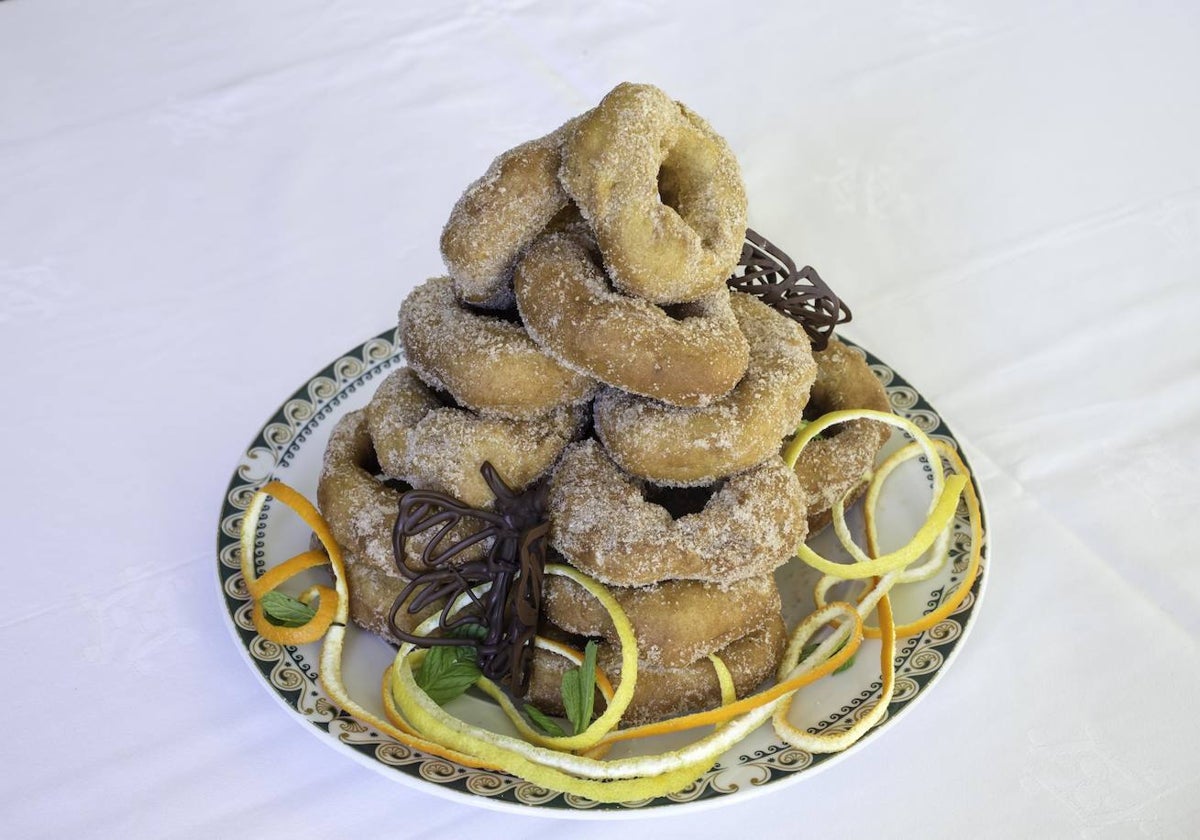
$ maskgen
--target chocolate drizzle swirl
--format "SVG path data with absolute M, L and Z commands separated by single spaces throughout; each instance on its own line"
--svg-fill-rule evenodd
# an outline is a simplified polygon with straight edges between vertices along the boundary
M 738 269 L 726 282 L 732 289 L 757 296 L 778 311 L 797 321 L 810 337 L 814 350 L 824 350 L 836 326 L 850 321 L 852 316 L 849 307 L 837 297 L 810 265 L 798 270 L 790 256 L 752 229 L 747 229 Z
M 528 685 L 533 643 L 541 610 L 548 522 L 545 518 L 547 486 L 543 480 L 520 494 L 508 487 L 491 464 L 485 461 L 480 471 L 496 498 L 493 512 L 469 507 L 449 495 L 427 490 L 411 490 L 402 495 L 392 540 L 399 573 L 410 580 L 389 611 L 389 628 L 396 637 L 420 646 L 449 645 L 474 647 L 481 672 L 494 681 L 505 683 L 516 698 L 524 695 Z M 414 614 L 433 603 L 445 600 L 439 621 L 445 635 L 433 637 L 414 636 L 397 626 L 396 617 L 412 595 L 407 611 Z M 424 569 L 408 564 L 405 548 L 408 539 L 427 532 L 433 532 L 420 557 Z M 466 549 L 492 539 L 484 559 L 457 563 L 453 560 Z M 446 542 L 454 528 L 469 520 L 478 520 L 484 526 L 458 541 Z M 452 619 L 449 612 L 454 601 L 465 592 L 474 604 Z M 465 636 L 453 635 L 471 625 L 482 626 L 482 632 Z M 477 596 L 472 590 L 484 583 L 492 584 L 487 592 Z

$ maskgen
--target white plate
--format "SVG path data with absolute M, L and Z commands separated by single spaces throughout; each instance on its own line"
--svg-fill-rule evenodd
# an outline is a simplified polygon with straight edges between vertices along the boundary
M 357 347 L 303 384 L 266 423 L 241 457 L 224 499 L 217 544 L 219 584 L 234 638 L 254 672 L 309 731 L 342 752 L 388 776 L 430 792 L 481 806 L 566 817 L 644 816 L 735 802 L 795 783 L 869 745 L 907 711 L 944 674 L 972 624 L 986 580 L 987 550 L 974 588 L 955 613 L 925 633 L 897 642 L 895 694 L 885 719 L 852 748 L 836 755 L 815 755 L 779 743 L 769 725 L 756 730 L 685 791 L 647 801 L 605 804 L 546 790 L 502 773 L 472 769 L 407 748 L 344 714 L 326 696 L 317 679 L 318 645 L 281 646 L 257 636 L 250 617 L 250 602 L 240 570 L 238 538 L 244 511 L 255 491 L 273 478 L 284 481 L 314 500 L 318 474 L 329 433 L 341 415 L 363 406 L 388 372 L 404 363 L 391 329 Z M 833 731 L 847 726 L 868 709 L 881 690 L 877 641 L 865 641 L 851 668 L 804 689 L 794 707 L 793 722 L 816 731 Z M 907 462 L 891 479 L 879 504 L 881 542 L 886 550 L 905 542 L 924 518 L 931 484 L 930 466 L 924 460 Z M 897 587 L 891 596 L 897 623 L 912 620 L 939 605 L 962 579 L 972 542 L 961 505 L 952 550 L 953 563 L 934 580 Z M 344 678 L 352 696 L 381 715 L 379 678 L 392 659 L 392 648 L 374 636 L 351 627 L 347 641 Z M 256 564 L 260 571 L 308 548 L 309 533 L 297 517 L 269 499 L 257 528 Z M 893 410 L 917 423 L 925 432 L 958 447 L 954 438 L 935 410 L 893 370 L 870 354 L 864 354 L 887 391 Z M 811 610 L 813 574 L 796 559 L 777 573 L 790 627 Z M 508 723 L 490 702 L 467 694 L 449 706 L 456 714 L 500 729 Z M 690 737 L 682 733 L 639 746 L 630 744 L 613 749 L 647 751 L 685 742 Z M 842 554 L 829 530 L 812 542 L 827 557 Z M 903 443 L 895 433 L 889 447 Z

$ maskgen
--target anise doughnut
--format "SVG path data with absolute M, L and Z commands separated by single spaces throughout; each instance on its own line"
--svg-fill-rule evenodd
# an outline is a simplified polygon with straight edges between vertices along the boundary
M 470 185 L 457 202 L 441 235 L 441 251 L 458 296 L 463 300 L 482 307 L 503 309 L 512 305 L 511 276 L 517 257 L 571 201 L 559 183 L 560 147 L 564 134 L 574 125 L 574 120 L 544 137 L 519 145 L 496 158 L 482 177 Z
M 594 230 L 610 277 L 617 289 L 659 303 L 676 303 L 699 300 L 721 289 L 737 263 L 742 249 L 747 217 L 747 200 L 737 160 L 728 145 L 702 118 L 651 85 L 623 83 L 610 92 L 595 110 L 581 117 L 563 144 L 560 180 Z
M 669 580 L 644 588 L 612 587 L 610 591 L 633 625 L 641 660 L 658 668 L 683 667 L 745 635 L 747 628 L 757 627 L 769 616 L 781 612 L 780 596 L 772 574 L 720 585 L 697 581 Z M 552 576 L 545 581 L 543 613 L 549 622 L 570 633 L 591 637 L 602 637 L 611 644 L 619 643 L 615 628 L 607 613 L 588 592 L 568 578 Z
M 720 689 L 713 664 L 705 657 L 680 668 L 662 668 L 640 661 L 633 698 L 621 721 L 622 726 L 638 725 L 716 707 L 721 701 Z M 786 628 L 779 614 L 775 613 L 750 632 L 716 652 L 730 671 L 738 698 L 749 696 L 762 681 L 773 675 L 786 643 Z M 560 688 L 563 672 L 572 665 L 565 658 L 539 648 L 534 655 L 527 699 L 545 713 L 562 716 L 564 712 Z M 619 682 L 621 661 L 619 647 L 602 642 L 598 647 L 597 663 L 615 685 Z
M 806 534 L 805 512 L 799 482 L 778 456 L 719 484 L 698 512 L 685 514 L 676 519 L 666 507 L 646 499 L 650 487 L 621 471 L 596 440 L 587 440 L 568 447 L 551 478 L 548 506 L 551 527 L 550 545 L 582 571 L 610 586 L 647 586 L 669 578 L 724 583 L 764 575 L 788 561 Z
M 450 277 L 436 277 L 413 289 L 400 308 L 398 333 L 409 367 L 431 388 L 448 392 L 458 403 L 479 413 L 517 419 L 527 419 L 544 415 L 557 408 L 590 399 L 598 383 L 566 368 L 542 351 L 519 323 L 469 308 L 455 298 Z
M 580 407 L 565 407 L 533 420 L 516 420 L 484 416 L 454 405 L 445 405 L 406 367 L 391 373 L 373 397 L 367 409 L 370 432 L 384 473 L 417 487 L 445 493 L 472 507 L 490 507 L 495 498 L 480 472 L 483 462 L 490 462 L 508 486 L 518 489 L 529 485 L 553 465 L 565 447 L 578 435 L 586 414 Z
M 865 489 L 867 476 L 874 466 L 878 453 L 890 436 L 890 428 L 884 424 L 865 419 L 856 419 L 834 426 L 804 447 L 795 466 L 795 471 L 806 500 L 810 536 L 830 524 L 834 502 L 844 498 L 847 506 L 857 499 Z M 809 421 L 831 411 L 847 409 L 891 410 L 887 394 L 861 354 L 831 337 L 826 350 L 815 353 L 817 373 L 804 414 Z
M 392 540 L 392 530 L 397 516 L 399 500 L 404 488 L 390 486 L 377 476 L 379 469 L 377 456 L 369 433 L 365 409 L 345 415 L 334 427 L 325 451 L 317 489 L 318 506 L 335 539 L 357 566 L 368 567 L 381 576 L 399 575 Z M 415 568 L 422 568 L 419 556 L 429 536 L 422 535 L 408 542 L 405 563 Z M 460 539 L 467 535 L 464 526 L 458 526 L 453 538 Z M 482 554 L 482 546 L 471 555 L 464 555 L 464 559 Z
M 645 300 L 613 292 L 583 237 L 561 233 L 539 238 L 518 263 L 514 278 L 519 311 L 528 333 L 547 352 L 567 366 L 621 389 L 681 406 L 703 406 L 729 392 L 746 371 L 749 350 L 730 305 L 730 295 L 723 287 L 701 300 L 674 308 L 669 312 Z
M 808 338 L 796 323 L 750 295 L 734 293 L 730 296 L 733 313 L 751 348 L 746 374 L 728 395 L 704 408 L 679 408 L 611 389 L 601 392 L 594 405 L 596 431 L 615 462 L 628 472 L 651 481 L 672 486 L 703 485 L 758 464 L 778 454 L 783 437 L 792 434 L 800 423 L 817 370 Z

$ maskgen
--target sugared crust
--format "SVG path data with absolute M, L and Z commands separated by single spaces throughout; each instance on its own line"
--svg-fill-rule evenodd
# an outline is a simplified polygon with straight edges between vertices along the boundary
M 654 86 L 623 83 L 610 92 L 595 110 L 582 117 L 563 143 L 560 181 L 594 229 L 610 277 L 617 288 L 660 304 L 694 301 L 720 290 L 738 261 L 746 228 L 747 202 L 738 164 L 729 146 L 705 121 Z
M 368 564 L 381 572 L 395 569 L 391 535 L 397 514 L 400 493 L 377 480 L 368 468 L 373 466 L 375 455 L 368 429 L 365 410 L 348 413 L 335 425 L 326 448 L 317 490 L 318 506 L 339 545 L 356 556 L 359 562 Z
M 465 409 L 443 406 L 406 367 L 391 374 L 375 394 L 368 409 L 371 422 L 371 435 L 377 446 L 384 472 L 418 487 L 444 492 L 473 507 L 490 507 L 495 499 L 479 471 L 484 461 L 489 461 L 508 485 L 514 489 L 526 487 L 553 465 L 563 449 L 576 437 L 586 414 L 579 408 L 560 408 L 540 418 L 525 421 L 483 416 Z M 414 408 L 428 406 L 422 415 Z M 384 453 L 394 456 L 385 461 Z
M 816 439 L 807 444 L 796 463 L 795 471 L 807 503 L 810 535 L 829 525 L 833 505 L 837 499 L 845 497 L 847 506 L 859 497 L 865 487 L 864 478 L 874 465 L 877 455 L 890 436 L 890 426 L 860 418 L 834 427 L 832 437 Z M 807 413 L 814 418 L 832 411 L 847 409 L 891 410 L 886 392 L 862 356 L 835 339 L 831 339 L 826 350 L 815 354 L 817 372 Z
M 613 587 L 610 591 L 633 625 L 641 660 L 656 668 L 673 668 L 685 666 L 724 647 L 780 612 L 781 600 L 772 574 L 734 582 L 723 586 L 695 581 L 670 580 L 645 588 Z M 612 620 L 596 599 L 580 586 L 567 578 L 548 576 L 545 583 L 544 607 L 546 619 L 567 632 L 590 637 L 602 637 L 610 644 L 619 644 Z
M 469 310 L 455 298 L 450 277 L 431 278 L 408 295 L 399 312 L 399 335 L 409 367 L 430 387 L 450 393 L 458 403 L 479 413 L 514 419 L 530 419 L 548 414 L 560 407 L 589 400 L 598 384 L 594 380 L 568 369 L 543 352 L 520 324 Z
M 365 410 L 367 427 L 382 473 L 394 477 L 402 477 L 408 470 L 409 461 L 408 450 L 409 432 L 430 412 L 440 408 L 442 404 L 410 368 L 401 368 L 392 372 L 379 386 Z
M 721 703 L 720 689 L 712 663 L 706 657 L 681 668 L 663 669 L 639 662 L 637 680 L 632 701 L 621 720 L 621 726 L 633 726 L 713 708 Z M 760 626 L 716 652 L 730 670 L 738 698 L 749 696 L 762 681 L 772 675 L 783 652 L 786 641 L 786 629 L 781 617 L 777 613 L 764 620 Z M 539 649 L 534 654 L 528 700 L 548 714 L 564 715 L 560 690 L 562 674 L 570 664 L 558 655 Z M 603 643 L 599 646 L 598 663 L 615 685 L 619 682 L 620 654 L 616 646 Z
M 359 410 L 346 415 L 335 425 L 326 449 L 317 489 L 318 506 L 338 543 L 351 558 L 347 562 L 370 567 L 384 577 L 398 575 L 392 540 L 392 531 L 397 517 L 401 491 L 385 485 L 375 477 L 378 462 L 369 431 L 366 410 Z M 419 555 L 433 533 L 428 533 L 408 541 L 405 562 L 415 570 L 424 568 Z M 468 525 L 458 525 L 448 538 L 452 541 L 461 540 L 471 532 Z M 463 560 L 477 559 L 487 546 L 481 543 L 462 555 Z
M 512 305 L 511 277 L 513 267 L 519 255 L 570 201 L 559 183 L 560 147 L 564 132 L 574 124 L 574 119 L 547 136 L 517 146 L 496 158 L 482 177 L 470 185 L 455 205 L 441 236 L 441 250 L 456 291 L 461 299 L 480 306 L 502 309 Z
M 700 512 L 673 519 L 664 507 L 644 500 L 639 482 L 621 471 L 594 439 L 569 446 L 551 479 L 549 511 L 551 525 L 550 544 L 577 568 L 605 583 L 618 586 L 647 586 L 669 578 L 725 583 L 764 575 L 787 561 L 806 534 L 805 513 L 798 483 L 778 456 L 725 482 Z
M 657 483 L 676 486 L 703 485 L 748 468 L 777 455 L 782 439 L 798 427 L 817 371 L 808 339 L 796 323 L 749 295 L 735 293 L 730 296 L 732 310 L 750 346 L 750 361 L 745 375 L 729 395 L 702 409 L 681 409 L 612 389 L 604 390 L 594 403 L 596 431 L 614 461 L 627 471 Z
M 730 307 L 729 295 L 724 289 L 685 307 L 679 320 L 650 302 L 612 291 L 583 239 L 569 234 L 555 234 L 538 240 L 519 263 L 514 277 L 519 311 L 528 333 L 545 351 L 569 367 L 616 387 L 680 406 L 704 406 L 730 391 L 745 371 L 750 351 Z

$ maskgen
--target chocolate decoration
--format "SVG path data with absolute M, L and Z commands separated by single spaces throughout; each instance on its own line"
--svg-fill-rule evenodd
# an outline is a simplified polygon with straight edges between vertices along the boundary
M 480 671 L 495 682 L 506 683 L 514 697 L 522 697 L 527 691 L 534 639 L 541 611 L 548 522 L 545 517 L 548 488 L 544 481 L 519 494 L 506 485 L 492 465 L 485 461 L 480 471 L 496 498 L 493 512 L 469 507 L 446 494 L 425 490 L 410 490 L 401 497 L 393 538 L 394 555 L 401 575 L 410 580 L 389 611 L 389 628 L 396 637 L 419 646 L 447 645 L 475 647 Z M 434 637 L 415 636 L 398 627 L 395 618 L 410 596 L 414 596 L 407 612 L 414 613 L 439 600 L 446 601 L 438 621 L 446 635 Z M 431 530 L 433 535 L 420 554 L 425 569 L 413 568 L 406 560 L 406 540 Z M 451 530 L 466 520 L 480 520 L 485 527 L 459 541 L 444 544 Z M 490 539 L 492 543 L 484 559 L 454 564 L 454 559 L 466 549 Z M 448 613 L 454 601 L 465 592 L 475 604 L 452 619 Z M 482 638 L 452 635 L 470 624 L 483 626 Z M 491 582 L 490 589 L 480 597 L 470 593 L 476 586 Z
M 810 337 L 814 351 L 824 350 L 836 326 L 851 321 L 852 314 L 848 306 L 837 297 L 810 265 L 798 271 L 791 257 L 752 229 L 747 229 L 738 269 L 727 281 L 729 288 L 756 296 L 783 314 L 797 321 Z

